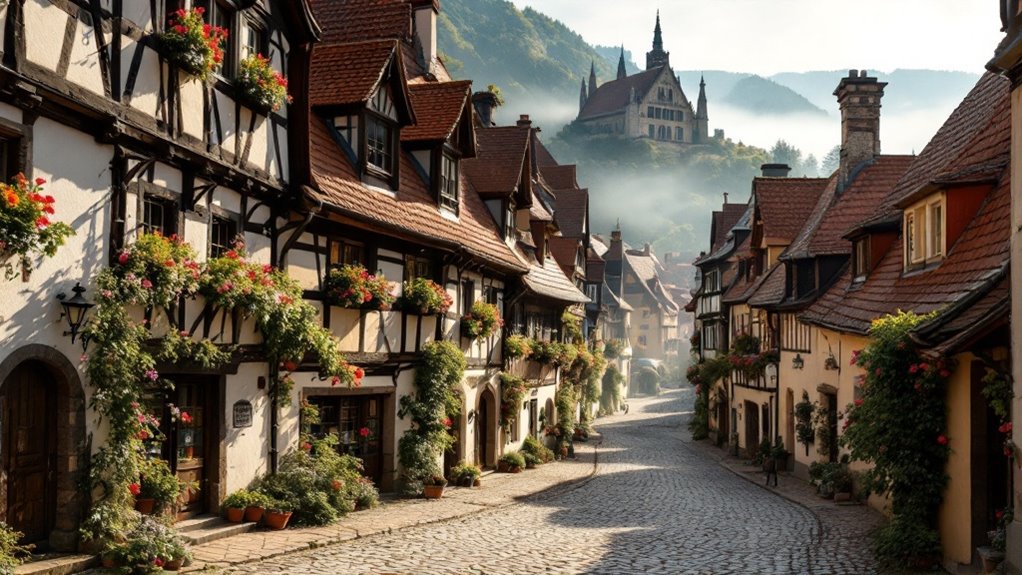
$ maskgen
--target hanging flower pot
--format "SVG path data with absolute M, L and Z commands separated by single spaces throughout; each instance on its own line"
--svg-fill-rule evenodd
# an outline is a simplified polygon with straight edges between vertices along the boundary
M 239 63 L 239 72 L 234 82 L 237 97 L 245 105 L 264 115 L 280 109 L 283 104 L 292 100 L 287 92 L 288 86 L 287 79 L 279 72 L 273 69 L 268 58 L 260 54 L 248 56 Z
M 228 31 L 218 26 L 211 26 L 204 21 L 204 8 L 196 7 L 189 10 L 178 9 L 168 23 L 167 30 L 158 36 L 157 45 L 164 57 L 186 72 L 203 80 L 223 62 L 222 44 L 228 36 Z

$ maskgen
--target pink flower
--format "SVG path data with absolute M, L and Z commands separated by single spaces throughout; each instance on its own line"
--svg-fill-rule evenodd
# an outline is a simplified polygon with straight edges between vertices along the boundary
M 154 565 L 157 567 L 161 567 L 164 565 L 164 561 L 161 558 L 157 557 L 153 560 Z
M 918 373 L 917 372 L 919 368 L 917 364 L 912 364 L 909 368 L 909 373 L 912 374 Z
M 362 437 L 367 437 L 370 435 L 370 431 L 368 427 L 363 427 L 359 429 L 359 435 Z
M 152 282 L 148 279 L 143 279 L 141 282 L 141 287 L 145 289 L 151 289 L 153 286 Z
M 193 419 L 192 418 L 188 412 L 181 412 L 180 417 L 181 421 L 184 423 L 191 423 Z
M 445 418 L 442 422 L 445 427 L 451 427 L 453 423 L 451 418 L 447 417 L 449 418 Z
M 129 259 L 129 253 L 126 251 L 122 251 L 120 255 L 118 257 L 118 263 L 121 265 L 125 265 L 128 263 Z
M 308 442 L 304 442 L 302 445 L 302 449 L 306 451 L 311 451 L 312 448 L 312 444 Z
M 157 371 L 156 370 L 150 369 L 145 372 L 145 377 L 151 381 L 155 381 L 158 379 L 159 375 Z
M 137 438 L 141 440 L 146 440 L 150 438 L 150 434 L 147 430 L 143 429 L 144 430 L 140 430 L 137 434 Z
M 851 365 L 855 365 L 858 359 L 861 350 L 853 350 L 851 355 L 850 364 Z
M 944 435 L 942 434 L 937 437 L 937 443 L 942 446 L 947 445 L 948 441 L 948 438 Z
M 859 398 L 856 398 L 854 401 L 854 405 L 857 407 L 862 405 L 863 403 L 863 399 Z

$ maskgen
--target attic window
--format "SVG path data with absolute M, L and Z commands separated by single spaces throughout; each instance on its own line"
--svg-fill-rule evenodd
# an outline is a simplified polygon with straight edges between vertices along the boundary
M 388 176 L 392 174 L 394 157 L 393 146 L 394 139 L 392 126 L 384 120 L 371 114 L 367 116 L 366 129 L 366 140 L 367 152 L 366 156 L 367 166 L 375 169 Z
M 945 196 L 941 194 L 926 199 L 906 209 L 904 215 L 904 239 L 905 266 L 906 270 L 913 269 L 938 262 L 943 258 L 945 250 Z
M 441 154 L 439 178 L 439 205 L 455 213 L 458 213 L 459 201 L 459 186 L 458 163 L 457 159 L 447 152 Z
M 865 280 L 869 270 L 869 238 L 867 237 L 855 241 L 853 245 L 854 256 L 853 263 L 853 282 L 861 282 Z

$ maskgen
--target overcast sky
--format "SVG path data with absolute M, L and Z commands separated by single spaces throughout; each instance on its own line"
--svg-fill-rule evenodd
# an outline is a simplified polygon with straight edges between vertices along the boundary
M 660 8 L 665 47 L 671 54 L 671 65 L 678 70 L 723 70 L 767 75 L 779 72 L 860 68 L 889 71 L 899 68 L 921 68 L 981 72 L 1001 36 L 997 1 L 987 0 L 512 0 L 520 9 L 529 6 L 565 23 L 592 44 L 621 45 L 632 51 L 637 64 L 643 69 L 645 53 L 650 49 L 656 10 Z

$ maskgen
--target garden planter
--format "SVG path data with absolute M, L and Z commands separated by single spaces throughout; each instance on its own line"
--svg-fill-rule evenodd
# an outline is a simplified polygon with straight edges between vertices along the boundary
M 244 509 L 244 521 L 249 522 L 256 522 L 260 521 L 263 517 L 264 513 L 264 508 L 260 506 L 250 506 Z
M 230 507 L 225 509 L 225 517 L 228 522 L 234 523 L 238 523 L 242 522 L 245 516 L 245 509 L 239 508 Z
M 117 567 L 117 562 L 114 557 L 112 553 L 104 553 L 101 557 L 101 566 L 104 568 L 111 569 Z
M 285 528 L 293 512 L 268 511 L 265 512 L 263 519 L 264 523 L 269 529 L 281 530 Z
M 155 506 L 156 500 L 152 498 L 137 498 L 135 505 L 136 510 L 140 513 L 144 515 L 149 515 L 153 514 Z
M 523 470 L 521 467 L 514 465 L 510 465 L 504 462 L 500 461 L 497 468 L 498 472 L 511 473 L 519 473 Z
M 444 490 L 444 485 L 425 485 L 423 488 L 423 496 L 428 499 L 438 499 L 442 497 Z
M 535 463 L 530 461 L 526 463 L 526 469 L 533 469 L 537 466 L 536 465 Z
M 174 559 L 167 562 L 162 566 L 165 571 L 179 571 L 183 565 L 183 559 L 179 558 L 178 559 Z
M 1000 563 L 1004 560 L 1005 556 L 1003 552 L 994 550 L 990 547 L 984 547 L 978 547 L 977 551 L 981 558 L 983 569 L 983 573 L 994 573 Z

